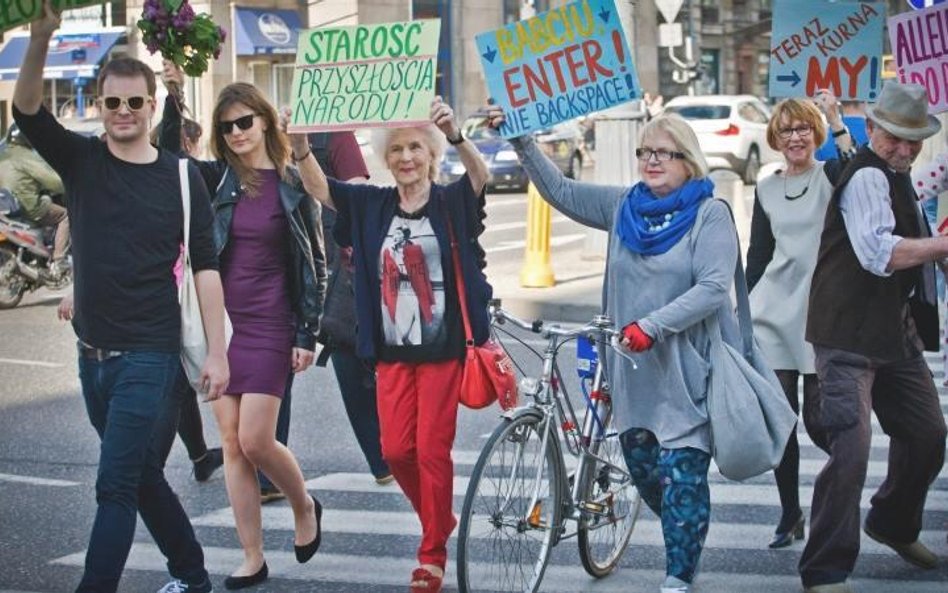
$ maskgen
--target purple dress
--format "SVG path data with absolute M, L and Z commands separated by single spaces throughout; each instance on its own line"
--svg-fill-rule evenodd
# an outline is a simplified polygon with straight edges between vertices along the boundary
M 256 170 L 261 180 L 259 195 L 252 197 L 242 196 L 235 206 L 228 242 L 221 258 L 222 281 L 226 307 L 235 330 L 227 352 L 231 375 L 227 394 L 261 393 L 283 398 L 287 378 L 291 370 L 291 359 L 295 333 L 295 319 L 291 306 L 288 273 L 292 237 L 279 195 L 279 176 L 275 170 Z

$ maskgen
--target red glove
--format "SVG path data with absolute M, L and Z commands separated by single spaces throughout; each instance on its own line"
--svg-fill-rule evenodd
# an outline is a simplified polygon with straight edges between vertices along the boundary
M 641 329 L 637 322 L 632 322 L 624 327 L 622 331 L 622 335 L 628 342 L 629 349 L 635 352 L 642 352 L 651 348 L 655 341 Z

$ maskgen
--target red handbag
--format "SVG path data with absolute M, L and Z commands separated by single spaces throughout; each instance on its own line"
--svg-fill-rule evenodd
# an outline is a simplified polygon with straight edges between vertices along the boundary
M 459 399 L 461 404 L 471 409 L 482 409 L 497 401 L 503 410 L 507 410 L 517 406 L 518 399 L 517 381 L 513 364 L 505 350 L 492 337 L 480 346 L 474 344 L 468 311 L 465 287 L 457 243 L 450 220 L 446 217 L 451 243 L 453 265 L 465 334 L 466 348 Z

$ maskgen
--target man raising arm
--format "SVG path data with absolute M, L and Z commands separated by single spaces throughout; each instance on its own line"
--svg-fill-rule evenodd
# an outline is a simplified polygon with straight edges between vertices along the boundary
M 79 374 L 89 420 L 102 440 L 95 496 L 98 504 L 78 592 L 110 593 L 116 591 L 130 549 L 138 511 L 161 550 L 169 554 L 168 565 L 173 578 L 161 591 L 209 593 L 211 588 L 201 549 L 185 512 L 163 475 L 164 460 L 174 436 L 177 411 L 169 395 L 180 366 L 180 310 L 172 272 L 183 238 L 183 216 L 177 158 L 148 144 L 147 132 L 155 107 L 155 76 L 149 67 L 136 59 L 120 58 L 103 65 L 97 80 L 98 101 L 106 131 L 105 142 L 66 131 L 43 105 L 42 73 L 51 36 L 59 25 L 59 16 L 45 0 L 43 17 L 32 23 L 30 40 L 14 93 L 14 117 L 22 132 L 62 179 L 67 192 L 72 231 L 75 272 L 73 325 L 78 337 Z M 196 170 L 191 170 L 191 219 L 190 254 L 210 351 L 203 373 L 211 398 L 219 397 L 229 380 L 223 333 L 223 300 L 211 227 L 210 200 Z

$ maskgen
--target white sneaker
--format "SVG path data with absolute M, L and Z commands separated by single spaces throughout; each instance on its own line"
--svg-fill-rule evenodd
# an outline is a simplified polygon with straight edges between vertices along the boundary
M 187 593 L 191 592 L 210 593 L 214 593 L 209 579 L 204 582 L 201 587 L 192 586 L 178 579 L 173 579 L 158 591 L 157 593 Z
M 660 588 L 660 593 L 689 593 L 690 589 L 690 584 L 683 581 L 673 576 L 666 576 L 665 580 Z

